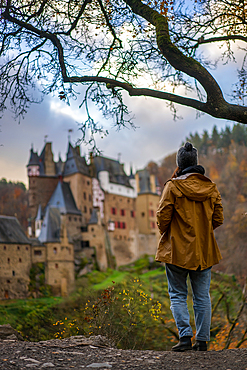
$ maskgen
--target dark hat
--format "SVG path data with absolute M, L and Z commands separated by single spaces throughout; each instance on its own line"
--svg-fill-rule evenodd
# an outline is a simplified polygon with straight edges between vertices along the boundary
M 198 161 L 197 153 L 197 149 L 189 142 L 186 142 L 185 145 L 178 150 L 177 155 L 176 162 L 177 160 L 177 166 L 182 170 L 188 167 L 197 165 Z

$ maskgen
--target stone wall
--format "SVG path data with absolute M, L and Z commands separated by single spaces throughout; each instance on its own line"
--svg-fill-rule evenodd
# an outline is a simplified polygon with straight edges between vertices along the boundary
M 66 295 L 73 289 L 74 283 L 74 251 L 73 244 L 69 243 L 62 239 L 62 243 L 46 243 L 47 251 L 46 272 L 45 270 L 46 283 L 53 287 L 54 294 L 60 295 Z
M 29 272 L 31 267 L 31 248 L 29 244 L 8 244 L 0 243 L 0 299 L 9 298 L 13 299 L 26 297 L 28 294 Z

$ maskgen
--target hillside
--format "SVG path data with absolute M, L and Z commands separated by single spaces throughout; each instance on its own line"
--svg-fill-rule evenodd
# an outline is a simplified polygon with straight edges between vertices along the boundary
M 84 335 L 88 337 L 95 335 L 105 336 L 120 349 L 154 350 L 159 351 L 169 350 L 178 340 L 177 330 L 170 309 L 170 304 L 164 267 L 154 262 L 151 257 L 147 256 L 130 265 L 124 266 L 119 270 L 109 270 L 105 272 L 94 271 L 78 279 L 74 293 L 65 299 L 47 298 L 0 302 L 0 324 L 9 324 L 21 333 L 25 340 L 34 341 L 68 338 L 75 335 Z M 212 277 L 211 290 L 212 308 L 212 320 L 210 350 L 218 350 L 230 348 L 247 348 L 247 314 L 245 302 L 246 298 L 238 282 L 235 277 L 213 272 Z M 188 304 L 194 331 L 192 293 L 189 286 Z

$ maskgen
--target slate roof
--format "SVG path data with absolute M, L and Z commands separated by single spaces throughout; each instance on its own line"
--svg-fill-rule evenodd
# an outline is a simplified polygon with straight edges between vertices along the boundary
M 90 220 L 89 220 L 88 224 L 98 224 L 98 222 L 97 209 L 95 208 L 93 208 Z
M 109 182 L 114 183 L 122 185 L 129 187 L 131 187 L 128 177 L 124 171 L 123 165 L 119 162 L 119 161 L 104 157 L 100 156 L 95 156 L 93 160 L 93 162 L 96 172 L 97 178 L 100 171 L 105 171 L 109 172 Z
M 42 209 L 41 204 L 39 204 L 36 218 L 36 221 L 42 220 L 43 218 Z
M 46 211 L 40 234 L 38 238 L 38 239 L 41 243 L 54 242 L 60 242 L 60 237 L 61 219 L 60 212 L 58 208 L 48 206 L 46 210 Z
M 59 209 L 62 215 L 63 214 L 72 214 L 81 215 L 81 211 L 77 208 L 73 195 L 71 191 L 69 183 L 59 181 L 56 188 L 53 193 L 48 203 L 48 206 L 55 207 Z
M 138 194 L 150 193 L 155 194 L 156 194 L 151 191 L 150 176 L 150 175 L 149 171 L 145 168 L 145 169 L 137 171 L 137 172 L 139 176 L 139 184 L 140 190 Z
M 29 238 L 31 243 L 33 247 L 44 247 L 44 246 L 38 238 Z
M 45 162 L 45 149 L 47 144 L 46 142 L 39 156 L 38 153 L 33 151 L 33 148 L 31 148 L 30 152 L 30 156 L 29 161 L 27 165 L 27 167 L 33 165 L 37 165 L 39 166 L 39 170 L 40 176 L 46 176 L 45 171 L 44 160 Z M 54 162 L 55 164 L 55 172 L 57 176 L 62 175 L 64 168 L 65 163 L 62 161 L 60 156 L 59 154 L 59 158 L 58 162 Z
M 32 147 L 30 151 L 30 156 L 29 161 L 27 165 L 27 166 L 34 165 L 38 165 L 40 164 L 39 160 L 39 156 L 38 156 L 37 152 L 34 152 Z
M 131 165 L 130 170 L 129 180 L 130 179 L 135 179 L 135 175 L 133 174 L 133 170 Z
M 85 175 L 90 176 L 89 166 L 88 166 L 84 157 L 81 157 L 77 147 L 74 148 L 71 144 L 70 142 L 69 144 L 67 154 L 67 158 L 64 167 L 64 175 L 69 175 L 75 173 L 81 173 Z
M 6 216 L 0 216 L 0 243 L 13 244 L 31 244 L 30 240 L 28 238 L 25 233 L 16 217 Z
M 61 159 L 60 155 L 59 154 L 59 158 L 58 162 L 55 163 L 55 170 L 57 175 L 61 175 L 63 173 L 65 164 Z

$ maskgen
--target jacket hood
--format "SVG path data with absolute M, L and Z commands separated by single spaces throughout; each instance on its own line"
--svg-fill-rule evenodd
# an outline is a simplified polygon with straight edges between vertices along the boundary
M 211 181 L 210 179 L 203 175 L 195 173 L 188 173 L 175 179 L 171 179 L 176 188 L 186 197 L 191 200 L 196 201 L 200 201 L 202 202 L 209 198 L 211 198 L 216 189 L 216 184 Z

